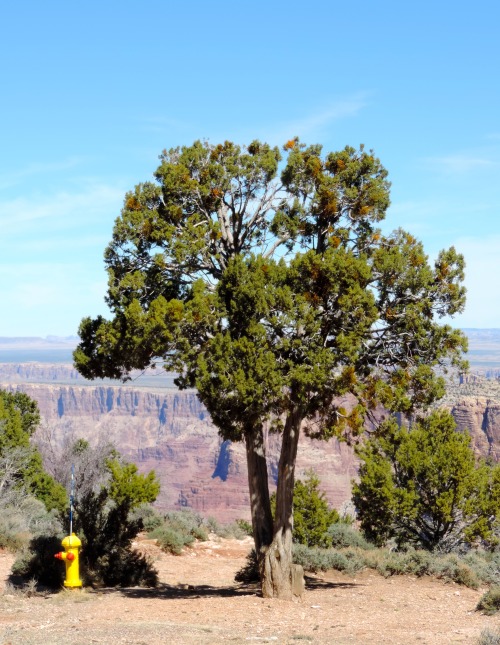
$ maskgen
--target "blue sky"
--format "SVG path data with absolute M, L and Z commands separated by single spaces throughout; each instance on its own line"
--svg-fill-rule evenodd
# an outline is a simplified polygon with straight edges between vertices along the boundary
M 302 2 L 165 1 L 72 3 L 31 1 L 2 4 L 0 19 L 3 27 L 0 48 L 2 99 L 0 105 L 0 336 L 74 335 L 83 316 L 107 313 L 103 300 L 107 283 L 102 257 L 125 193 L 138 182 L 151 179 L 161 150 L 207 137 L 213 144 L 228 138 L 244 144 L 255 138 L 279 144 L 298 134 L 306 143 L 322 143 L 326 151 L 363 143 L 374 150 L 389 171 L 392 184 L 392 205 L 383 228 L 404 227 L 422 240 L 431 258 L 441 248 L 453 245 L 466 256 L 468 303 L 465 313 L 452 321 L 459 327 L 500 327 L 500 48 L 498 36 L 500 6 L 492 0 L 405 3 L 400 1 Z

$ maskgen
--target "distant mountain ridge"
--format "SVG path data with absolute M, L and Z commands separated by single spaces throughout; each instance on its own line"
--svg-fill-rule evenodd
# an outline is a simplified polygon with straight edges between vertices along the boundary
M 70 348 L 74 349 L 77 345 L 79 341 L 79 336 L 73 336 L 63 337 L 50 335 L 44 338 L 42 337 L 14 337 L 0 336 L 0 350 L 5 348 L 10 349 L 14 348 L 23 349 L 46 349 L 50 350 L 58 347 L 67 349 Z
M 24 363 L 28 362 L 49 363 L 72 363 L 72 353 L 79 341 L 78 336 L 62 337 L 58 336 L 36 337 L 10 337 L 0 336 L 0 363 Z M 472 371 L 476 371 L 490 377 L 496 377 L 500 375 L 500 328 L 465 328 L 461 330 L 467 335 L 469 343 L 469 351 L 467 355 Z

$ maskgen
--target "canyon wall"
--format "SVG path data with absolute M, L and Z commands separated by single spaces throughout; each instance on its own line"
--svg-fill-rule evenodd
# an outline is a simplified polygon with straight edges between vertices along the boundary
M 69 365 L 26 364 L 22 365 L 0 364 L 0 388 L 24 392 L 38 402 L 43 420 L 36 439 L 48 454 L 59 449 L 66 442 L 84 438 L 94 444 L 109 441 L 116 445 L 126 458 L 136 463 L 142 473 L 154 469 L 161 480 L 161 493 L 157 503 L 164 510 L 189 507 L 223 521 L 250 517 L 245 453 L 243 444 L 222 440 L 194 391 L 179 391 L 172 386 L 172 375 L 120 385 L 101 381 L 97 384 L 85 380 Z M 350 499 L 351 480 L 356 476 L 357 464 L 352 449 L 336 440 L 321 443 L 302 436 L 300 440 L 296 474 L 300 479 L 310 467 L 317 473 L 329 502 L 338 509 Z M 500 401 L 477 396 L 460 398 L 450 408 L 460 430 L 470 432 L 474 449 L 479 454 L 500 460 Z M 267 438 L 270 486 L 274 489 L 280 443 L 279 437 L 270 434 Z M 163 387 L 151 387 L 150 382 L 162 383 Z M 149 385 L 140 387 L 141 382 Z
M 154 469 L 161 480 L 161 493 L 157 503 L 160 509 L 167 510 L 190 507 L 204 515 L 211 515 L 224 522 L 240 518 L 249 519 L 249 500 L 244 445 L 222 440 L 194 391 L 178 391 L 172 388 L 137 388 L 130 386 L 78 385 L 17 382 L 1 378 L 0 388 L 24 392 L 38 402 L 43 420 L 35 440 L 48 452 L 56 450 L 65 442 L 85 438 L 95 445 L 106 440 L 115 444 L 126 458 L 136 463 L 142 473 Z M 335 440 L 320 443 L 301 436 L 296 475 L 301 478 L 310 467 L 314 469 L 331 504 L 338 508 L 350 498 L 350 482 L 356 473 L 356 462 L 351 449 Z M 279 449 L 279 438 L 271 434 L 268 439 L 270 485 L 274 489 Z
M 466 431 L 470 433 L 474 450 L 479 455 L 492 457 L 496 461 L 500 461 L 500 402 L 484 397 L 467 397 L 456 403 L 451 409 L 451 411 L 457 424 L 457 428 L 462 431 Z

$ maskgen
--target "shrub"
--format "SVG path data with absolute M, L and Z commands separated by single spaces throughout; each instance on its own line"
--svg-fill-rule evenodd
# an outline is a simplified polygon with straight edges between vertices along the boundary
M 246 538 L 248 534 L 246 530 L 236 521 L 229 524 L 223 525 L 219 525 L 216 534 L 220 537 L 228 539 L 232 538 L 235 539 L 241 539 Z
M 86 441 L 77 441 L 69 453 L 76 463 L 77 470 L 73 528 L 82 541 L 81 564 L 81 576 L 85 584 L 113 586 L 145 585 L 156 584 L 156 574 L 149 560 L 132 550 L 132 541 L 143 527 L 141 517 L 133 518 L 131 513 L 143 503 L 154 501 L 159 491 L 159 486 L 153 471 L 147 475 L 138 474 L 136 465 L 122 462 L 111 450 L 92 449 Z M 56 527 L 38 520 L 34 522 L 38 533 L 43 527 L 43 535 L 36 535 L 14 568 L 17 575 L 27 578 L 36 578 L 39 582 L 52 587 L 60 586 L 66 568 L 54 558 L 54 554 L 61 550 L 61 540 L 63 536 L 60 526 Z
M 55 559 L 54 555 L 62 550 L 61 541 L 63 536 L 62 533 L 58 535 L 43 535 L 32 538 L 28 548 L 20 553 L 12 567 L 11 582 L 17 586 L 21 586 L 30 580 L 34 580 L 39 584 L 54 589 L 60 588 L 63 583 L 65 571 L 59 560 Z
M 130 517 L 133 521 L 140 521 L 144 531 L 149 532 L 162 525 L 164 518 L 154 507 L 149 504 L 142 504 L 131 512 Z
M 30 444 L 30 439 L 39 424 L 40 417 L 37 403 L 25 394 L 20 392 L 12 393 L 0 389 L 0 424 L 1 428 L 0 439 L 0 476 L 2 480 L 2 496 L 14 485 L 21 485 L 26 492 L 43 502 L 48 510 L 56 509 L 61 512 L 67 507 L 67 500 L 64 488 L 49 475 L 44 469 L 39 451 Z
M 235 581 L 248 584 L 251 583 L 259 582 L 260 580 L 259 570 L 257 556 L 256 552 L 254 548 L 252 548 L 246 557 L 246 561 L 244 566 L 240 569 L 239 569 L 235 575 Z
M 117 586 L 124 587 L 132 586 L 155 587 L 158 583 L 158 575 L 150 558 L 128 548 L 117 548 L 108 552 L 95 560 L 95 569 L 87 568 L 83 575 L 85 583 L 94 586 L 99 586 L 103 584 L 113 587 Z
M 343 522 L 338 522 L 329 526 L 327 530 L 328 541 L 330 542 L 331 546 L 335 548 L 358 547 L 364 549 L 370 549 L 374 548 L 363 536 L 361 533 L 350 525 Z
M 481 632 L 479 640 L 477 641 L 477 645 L 500 645 L 500 629 L 493 630 L 486 628 Z
M 293 548 L 293 561 L 297 564 L 301 564 L 304 570 L 312 572 L 323 571 L 331 569 L 341 571 L 349 574 L 353 574 L 365 567 L 365 560 L 362 554 L 354 550 L 338 551 L 331 549 L 324 549 L 316 547 L 308 547 L 304 545 L 295 544 Z
M 330 546 L 329 536 L 327 530 L 333 524 L 338 522 L 340 518 L 336 510 L 330 508 L 324 494 L 319 488 L 320 480 L 314 472 L 309 470 L 304 481 L 299 480 L 295 482 L 293 493 L 293 541 L 310 547 L 314 546 L 325 547 Z
M 411 545 L 433 551 L 450 551 L 477 538 L 490 539 L 500 497 L 500 470 L 484 464 L 477 466 L 470 444 L 470 435 L 456 432 L 456 425 L 450 413 L 443 411 L 435 411 L 426 418 L 415 423 L 411 429 L 399 427 L 394 419 L 384 422 L 376 434 L 364 443 L 357 451 L 362 460 L 359 472 L 359 483 L 353 484 L 353 498 L 364 535 L 380 546 L 393 537 L 398 545 Z
M 184 546 L 192 544 L 195 538 L 191 533 L 186 533 L 165 524 L 153 530 L 149 535 L 153 538 L 157 540 L 159 546 L 165 551 L 179 556 Z
M 207 531 L 202 517 L 198 514 L 189 509 L 179 511 L 174 511 L 166 514 L 161 525 L 157 527 L 149 533 L 150 537 L 157 539 L 159 545 L 164 551 L 179 555 L 182 551 L 183 547 L 192 544 L 195 539 L 203 541 L 208 539 Z
M 242 532 L 247 536 L 253 536 L 253 533 L 252 524 L 246 520 L 242 519 L 238 519 L 234 522 Z
M 500 586 L 494 586 L 487 592 L 482 596 L 476 608 L 476 609 L 488 615 L 491 615 L 497 612 L 500 608 Z
M 245 520 L 238 519 L 231 523 L 223 525 L 218 522 L 215 518 L 210 516 L 206 519 L 204 524 L 209 531 L 220 537 L 228 539 L 231 538 L 238 539 L 242 539 L 245 537 L 253 535 L 253 532 L 251 524 Z

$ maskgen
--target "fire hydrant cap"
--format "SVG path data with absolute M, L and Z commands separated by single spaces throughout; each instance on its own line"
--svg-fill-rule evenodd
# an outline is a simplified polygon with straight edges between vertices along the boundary
M 66 549 L 73 547 L 81 547 L 81 542 L 77 536 L 74 533 L 70 536 L 66 536 L 62 541 L 62 546 Z

